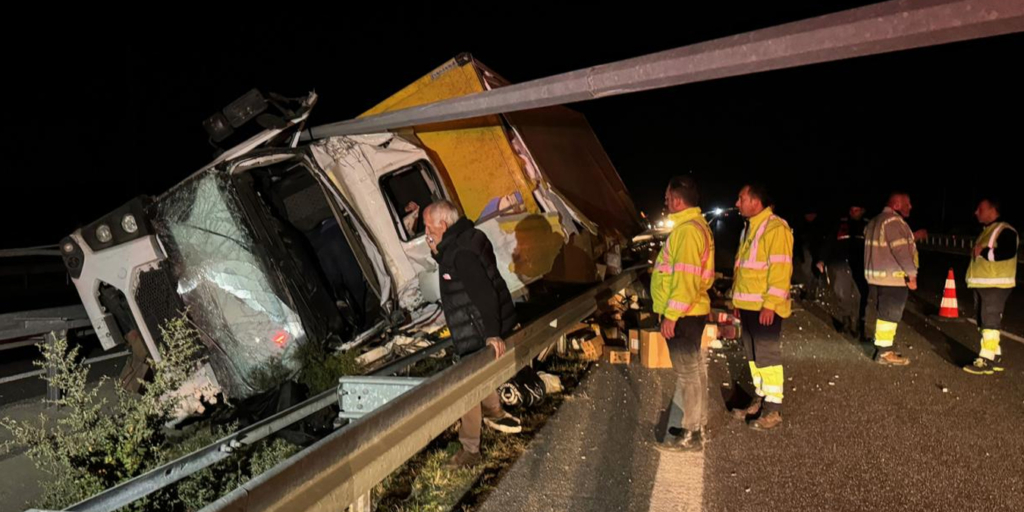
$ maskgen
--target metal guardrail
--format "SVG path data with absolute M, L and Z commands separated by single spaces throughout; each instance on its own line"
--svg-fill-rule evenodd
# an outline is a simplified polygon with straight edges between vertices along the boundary
M 116 486 L 70 507 L 66 510 L 80 512 L 112 512 L 230 457 L 233 451 L 244 445 L 250 445 L 337 403 L 337 389 L 331 389 L 304 402 L 213 443 L 201 449 Z M 545 342 L 553 343 L 560 334 L 591 314 L 596 308 L 595 296 L 604 290 L 624 287 L 635 279 L 635 273 L 631 271 L 586 292 L 509 338 L 509 356 L 502 358 L 504 371 L 499 374 L 505 377 L 491 376 L 491 380 L 498 379 L 491 389 L 495 389 L 514 375 L 516 371 L 539 354 L 534 345 Z M 417 362 L 450 346 L 449 340 L 426 348 L 374 371 L 370 375 L 384 376 L 399 373 Z M 458 365 L 444 372 L 447 382 L 465 372 L 454 369 L 471 366 L 476 369 L 489 360 L 477 354 L 466 358 Z M 350 425 L 337 431 L 324 440 L 303 451 L 299 455 L 317 450 L 328 439 L 357 434 L 361 431 Z M 221 499 L 225 503 L 235 503 L 228 498 L 250 491 L 241 488 Z M 369 415 L 376 418 L 387 406 Z M 438 434 L 423 439 L 423 446 Z M 461 387 L 445 385 L 445 389 L 457 390 Z M 515 367 L 511 374 L 506 375 L 509 367 Z M 438 425 L 437 421 L 424 423 L 433 426 Z M 296 510 L 288 505 L 285 510 Z M 460 417 L 468 407 L 455 417 Z
M 305 140 L 353 134 L 375 133 L 402 128 L 545 107 L 711 80 L 948 43 L 1024 31 L 1024 3 L 1008 0 L 899 0 L 876 4 L 584 69 L 442 101 L 312 128 L 301 136 Z
M 1024 4 L 998 0 L 899 0 L 851 10 L 502 88 L 496 90 L 316 128 L 304 134 L 304 139 L 377 131 L 560 104 L 726 77 L 1024 31 Z M 549 346 L 567 325 L 587 317 L 595 308 L 596 291 L 628 284 L 635 274 L 628 272 L 568 303 L 509 338 L 510 352 L 495 362 L 486 352 L 475 354 L 391 402 L 324 439 L 207 507 L 205 511 L 236 510 L 339 510 L 356 501 L 485 396 Z
M 58 246 L 54 245 L 49 245 L 47 246 L 41 246 L 25 248 L 7 249 L 0 249 L 0 258 L 13 258 L 33 256 L 47 256 L 60 257 L 62 254 Z
M 65 510 L 80 512 L 110 512 L 119 509 L 152 493 L 175 483 L 195 473 L 212 466 L 232 455 L 233 451 L 245 445 L 250 445 L 264 439 L 337 403 L 337 389 L 331 389 L 217 441 L 205 447 L 102 492 Z M 409 355 L 370 373 L 373 376 L 390 376 L 402 371 L 423 359 L 451 346 L 451 340 L 446 340 Z
M 44 375 L 47 374 L 47 370 L 43 369 L 4 377 L 0 378 L 0 385 L 6 384 Z M 81 363 L 85 365 L 90 365 L 131 355 L 129 351 L 121 351 L 110 354 L 105 354 L 101 356 L 86 359 Z
M 977 240 L 977 236 L 949 235 L 937 234 L 927 236 L 926 238 L 918 242 L 919 249 L 961 255 L 970 255 Z M 1024 265 L 1024 246 L 1018 254 L 1018 262 Z
M 82 305 L 0 314 L 0 351 L 4 341 L 30 337 L 42 338 L 46 334 L 52 332 L 91 327 L 91 323 Z
M 309 511 L 337 512 L 358 501 L 382 480 L 412 457 L 489 393 L 511 378 L 576 324 L 596 310 L 596 297 L 605 290 L 622 290 L 636 279 L 636 271 L 628 271 L 568 302 L 511 336 L 507 341 L 510 350 L 496 361 L 491 352 L 485 350 L 462 359 L 460 363 L 437 374 L 410 391 L 325 438 L 208 506 L 202 512 Z
M 82 330 L 91 328 L 91 323 L 82 305 L 0 314 L 0 351 L 9 350 L 40 343 L 48 344 L 66 336 L 69 331 L 77 329 Z M 0 378 L 0 385 L 11 383 L 43 375 L 55 369 L 51 368 L 47 370 L 38 370 Z M 85 364 L 92 364 L 124 356 L 128 353 L 109 354 L 85 360 Z M 50 400 L 59 399 L 59 391 L 47 382 L 46 397 Z M 10 340 L 18 340 L 8 343 L 3 343 Z

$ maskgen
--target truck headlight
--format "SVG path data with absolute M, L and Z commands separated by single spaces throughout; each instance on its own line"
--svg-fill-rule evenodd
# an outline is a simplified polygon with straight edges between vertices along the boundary
M 135 217 L 131 214 L 126 214 L 122 219 L 121 225 L 125 232 L 132 234 L 136 233 L 138 231 L 139 227 Z
M 102 243 L 107 243 L 111 242 L 113 237 L 111 229 L 105 224 L 98 226 L 96 233 L 97 239 Z

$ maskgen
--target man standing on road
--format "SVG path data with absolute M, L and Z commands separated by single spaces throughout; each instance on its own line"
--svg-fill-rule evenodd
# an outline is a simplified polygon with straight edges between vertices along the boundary
M 996 198 L 986 198 L 978 205 L 975 215 L 984 228 L 974 247 L 971 262 L 967 274 L 967 286 L 974 291 L 974 303 L 977 314 L 978 326 L 982 332 L 981 348 L 978 359 L 963 369 L 969 373 L 980 375 L 990 375 L 1004 370 L 1001 360 L 1000 337 L 1002 317 L 1006 303 L 1016 284 L 1016 272 L 1018 263 L 1019 237 L 1017 231 L 1007 223 L 999 221 L 1002 205 Z
M 699 208 L 699 193 L 696 182 L 690 177 L 684 176 L 671 179 L 665 194 L 665 204 L 674 227 L 659 255 L 651 280 L 651 294 L 655 312 L 662 316 L 661 331 L 667 342 L 677 378 L 673 401 L 683 412 L 680 434 L 672 440 L 659 444 L 657 448 L 664 451 L 696 451 L 702 448 L 703 433 L 708 421 L 707 371 L 701 346 L 702 334 L 710 308 L 709 290 L 714 282 L 714 242 L 713 235 Z
M 850 207 L 848 215 L 840 219 L 837 228 L 824 245 L 820 260 L 817 265 L 819 271 L 828 275 L 834 296 L 838 303 L 838 320 L 842 330 L 858 338 L 863 336 L 864 328 L 863 324 L 869 289 L 864 273 L 864 233 L 867 222 L 864 220 L 865 208 L 855 201 Z
M 877 315 L 874 344 L 876 348 L 875 362 L 890 366 L 907 366 L 910 360 L 894 351 L 894 342 L 899 323 L 902 318 L 909 292 L 917 289 L 917 279 L 919 260 L 914 234 L 905 220 L 910 214 L 912 207 L 909 194 L 894 191 L 890 196 L 887 207 L 867 225 L 865 233 L 865 276 L 876 296 Z
M 782 424 L 781 410 L 784 382 L 780 337 L 783 320 L 791 315 L 790 287 L 793 271 L 793 233 L 787 223 L 773 213 L 772 203 L 765 186 L 749 184 L 741 189 L 736 207 L 747 220 L 737 255 L 732 294 L 732 301 L 741 319 L 744 347 L 748 356 L 756 396 L 747 408 L 733 410 L 734 418 L 743 419 L 760 413 L 760 417 L 749 423 L 749 427 L 759 430 L 772 430 Z
M 814 264 L 819 261 L 825 238 L 825 231 L 817 208 L 812 205 L 806 205 L 803 216 L 793 225 L 794 245 L 794 271 L 793 282 L 804 286 L 802 297 L 811 300 L 818 299 L 824 290 L 822 286 L 822 273 Z
M 456 207 L 448 201 L 438 201 L 426 207 L 423 217 L 428 241 L 439 267 L 441 301 L 456 353 L 463 356 L 490 346 L 498 359 L 505 353 L 504 339 L 516 326 L 516 313 L 507 285 L 499 273 L 492 245 L 484 233 L 476 229 L 471 221 L 461 216 Z M 493 392 L 462 417 L 459 438 L 463 448 L 451 458 L 448 465 L 454 467 L 463 467 L 478 464 L 482 459 L 480 453 L 481 421 L 496 430 L 506 433 L 518 433 L 522 430 L 520 420 L 503 411 L 497 392 Z

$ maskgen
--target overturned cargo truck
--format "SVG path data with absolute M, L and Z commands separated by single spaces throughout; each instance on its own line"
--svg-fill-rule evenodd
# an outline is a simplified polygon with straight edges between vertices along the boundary
M 186 310 L 200 333 L 211 365 L 206 377 L 229 397 L 243 398 L 263 391 L 254 375 L 269 363 L 298 371 L 297 349 L 312 342 L 346 350 L 389 334 L 410 334 L 442 328 L 437 267 L 428 248 L 419 211 L 442 197 L 455 203 L 492 241 L 503 277 L 517 301 L 529 301 L 528 285 L 537 281 L 592 283 L 621 270 L 621 251 L 640 229 L 639 216 L 617 172 L 584 117 L 568 108 L 554 107 L 381 133 L 334 137 L 298 144 L 299 136 L 317 100 L 312 93 L 284 116 L 158 197 L 140 197 L 65 238 L 61 245 L 66 265 L 104 348 L 126 343 L 160 361 L 160 324 Z M 471 57 L 462 54 L 363 114 L 372 115 L 501 87 L 509 83 Z

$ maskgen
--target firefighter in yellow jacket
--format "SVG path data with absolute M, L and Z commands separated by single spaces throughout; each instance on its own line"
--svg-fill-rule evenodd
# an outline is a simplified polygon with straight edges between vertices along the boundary
M 669 426 L 670 431 L 679 430 L 675 436 L 665 436 L 666 441 L 656 447 L 663 451 L 696 451 L 702 448 L 703 433 L 708 423 L 707 369 L 701 345 L 702 334 L 710 308 L 709 290 L 714 282 L 714 241 L 712 233 L 699 208 L 699 193 L 696 182 L 688 176 L 671 179 L 665 194 L 665 202 L 673 229 L 656 261 L 651 281 L 651 291 L 655 312 L 662 316 L 661 331 L 667 342 L 677 379 L 673 401 L 683 412 L 681 426 Z
M 971 364 L 963 368 L 966 372 L 978 375 L 988 375 L 1004 370 L 1001 360 L 1000 338 L 1002 318 L 1007 301 L 1016 284 L 1016 274 L 1018 263 L 1019 236 L 1016 230 L 1007 223 L 1000 221 L 1001 203 L 992 197 L 981 201 L 975 213 L 976 218 L 984 227 L 975 245 L 967 275 L 967 286 L 974 291 L 974 302 L 978 323 L 982 336 L 979 357 Z
M 748 425 L 756 430 L 770 430 L 782 424 L 781 410 L 784 382 L 780 337 L 783 320 L 791 315 L 790 285 L 793 272 L 793 233 L 787 223 L 773 212 L 771 200 L 766 189 L 762 185 L 750 184 L 741 189 L 736 207 L 747 220 L 747 225 L 742 235 L 735 268 L 732 300 L 742 323 L 742 339 L 748 356 L 752 379 L 756 396 L 747 408 L 733 409 L 733 416 L 739 419 L 760 415 Z

